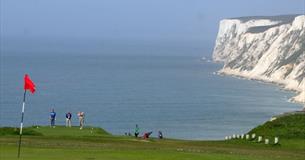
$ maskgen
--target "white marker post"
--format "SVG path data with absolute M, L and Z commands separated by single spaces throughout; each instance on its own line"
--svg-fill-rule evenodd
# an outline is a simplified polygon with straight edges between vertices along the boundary
M 274 143 L 275 145 L 279 144 L 279 138 L 277 137 L 274 138 Z
M 259 143 L 262 142 L 262 136 L 258 136 L 258 141 Z
M 244 134 L 242 134 L 241 137 L 241 139 L 244 139 Z
M 246 136 L 247 141 L 248 140 L 249 140 L 250 137 L 248 133 Z

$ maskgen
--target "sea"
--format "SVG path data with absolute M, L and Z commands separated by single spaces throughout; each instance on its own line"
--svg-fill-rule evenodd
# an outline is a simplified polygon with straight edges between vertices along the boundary
M 49 125 L 49 113 L 52 108 L 57 114 L 56 125 L 65 125 L 65 113 L 72 112 L 72 125 L 78 125 L 77 112 L 81 111 L 85 112 L 85 125 L 101 127 L 115 135 L 133 134 L 135 125 L 139 125 L 141 134 L 152 130 L 152 136 L 157 136 L 157 131 L 162 131 L 165 137 L 170 138 L 196 140 L 219 140 L 229 135 L 246 133 L 252 128 L 269 120 L 272 116 L 287 112 L 302 109 L 301 105 L 288 102 L 288 99 L 295 93 L 282 90 L 277 86 L 256 81 L 252 81 L 228 76 L 222 76 L 215 73 L 221 68 L 222 64 L 213 63 L 208 58 L 202 60 L 203 55 L 212 55 L 199 48 L 175 45 L 158 47 L 153 45 L 139 45 L 135 44 L 128 47 L 122 47 L 118 45 L 113 45 L 104 50 L 78 50 L 76 55 L 71 50 L 69 54 L 63 53 L 59 50 L 51 50 L 40 48 L 40 50 L 27 53 L 11 54 L 8 52 L 1 55 L 1 106 L 0 121 L 1 126 L 19 127 L 20 123 L 23 94 L 23 76 L 27 72 L 36 85 L 36 92 L 32 94 L 28 92 L 26 98 L 24 126 L 39 125 Z

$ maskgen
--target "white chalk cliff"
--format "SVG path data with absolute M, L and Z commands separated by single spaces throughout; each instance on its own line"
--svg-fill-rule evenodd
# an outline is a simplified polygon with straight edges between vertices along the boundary
M 225 66 L 218 72 L 225 74 L 239 76 L 250 79 L 262 80 L 267 82 L 278 83 L 286 89 L 293 90 L 299 93 L 291 100 L 298 102 L 305 103 L 305 15 L 286 15 L 284 16 L 258 17 L 245 17 L 229 19 L 225 19 L 220 22 L 219 30 L 213 54 L 214 61 L 223 62 Z

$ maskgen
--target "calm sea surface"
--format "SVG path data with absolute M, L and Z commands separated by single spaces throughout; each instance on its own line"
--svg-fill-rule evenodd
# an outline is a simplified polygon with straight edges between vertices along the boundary
M 83 110 L 86 115 L 86 124 L 102 127 L 113 134 L 121 135 L 127 132 L 133 132 L 136 123 L 140 126 L 141 132 L 148 131 L 153 131 L 155 137 L 158 130 L 163 131 L 165 137 L 185 139 L 221 139 L 227 135 L 244 133 L 253 127 L 267 120 L 273 115 L 288 111 L 300 109 L 300 105 L 286 102 L 293 93 L 280 90 L 278 87 L 253 81 L 243 80 L 227 76 L 213 75 L 222 65 L 202 61 L 200 56 L 175 55 L 171 54 L 166 55 L 158 54 L 123 54 L 77 55 L 19 56 L 9 56 L 5 55 L 1 57 L 1 126 L 19 126 L 23 92 L 23 74 L 28 72 L 37 86 L 37 91 L 34 95 L 28 94 L 25 115 L 25 125 L 47 125 L 50 108 L 54 108 L 57 113 L 57 124 L 63 125 L 65 120 L 65 113 L 69 111 L 73 113 L 73 124 L 77 125 L 76 113 Z

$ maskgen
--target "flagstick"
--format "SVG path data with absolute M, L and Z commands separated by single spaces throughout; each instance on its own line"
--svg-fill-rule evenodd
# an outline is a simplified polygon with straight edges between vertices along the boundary
M 24 115 L 25 105 L 26 89 L 24 92 L 23 100 L 22 111 L 21 121 L 20 126 L 20 134 L 19 139 L 18 154 L 18 159 L 20 157 L 20 153 L 21 143 L 22 134 L 23 124 Z

